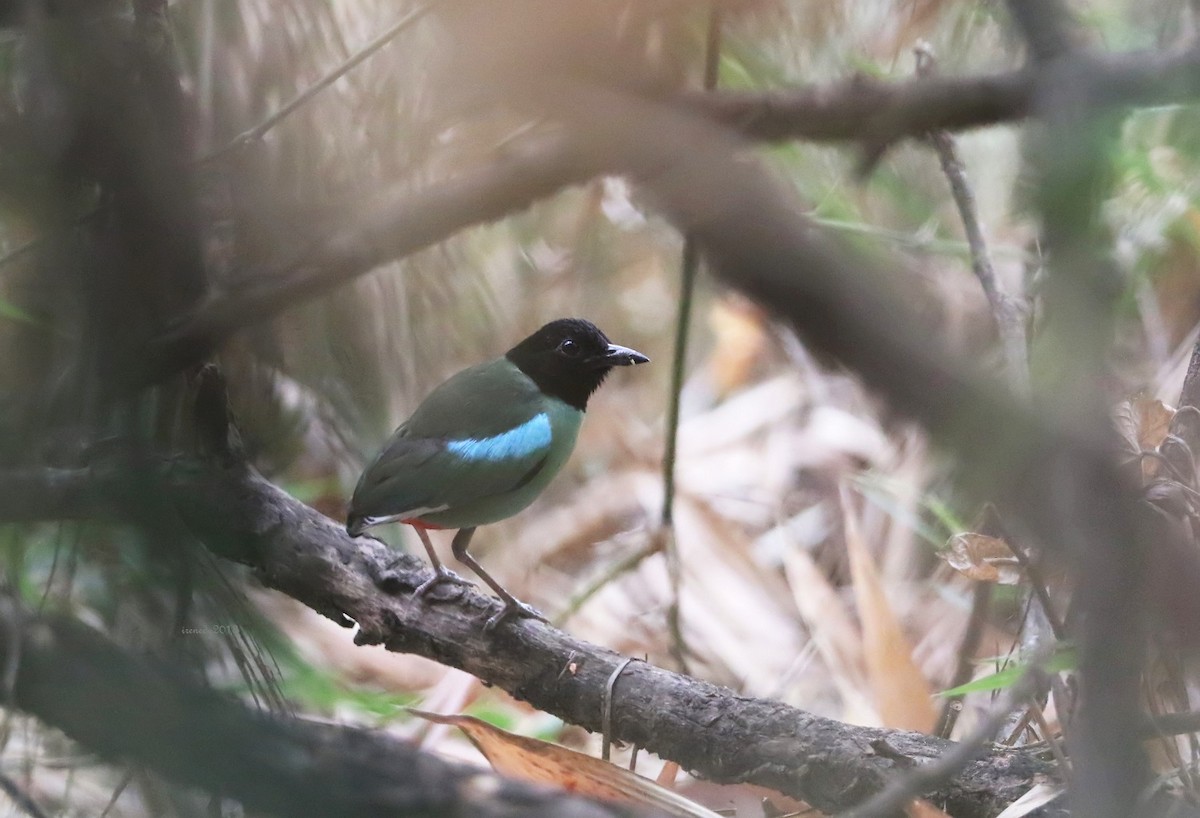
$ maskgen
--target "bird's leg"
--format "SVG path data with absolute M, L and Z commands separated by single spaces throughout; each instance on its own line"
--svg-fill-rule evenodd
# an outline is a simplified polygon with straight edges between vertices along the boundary
M 496 580 L 466 551 L 475 529 L 466 528 L 458 531 L 452 542 L 452 550 L 455 557 L 461 562 L 465 564 L 489 586 L 504 602 L 504 608 L 487 620 L 483 630 L 488 631 L 493 629 L 508 617 L 513 616 L 537 619 L 544 622 L 548 622 L 547 618 L 533 607 L 519 601 Z
M 421 584 L 414 592 L 416 596 L 423 598 L 433 589 L 443 584 L 466 585 L 471 584 L 466 580 L 445 568 L 436 554 L 427 532 L 424 528 L 413 526 L 426 550 L 432 566 L 436 574 Z

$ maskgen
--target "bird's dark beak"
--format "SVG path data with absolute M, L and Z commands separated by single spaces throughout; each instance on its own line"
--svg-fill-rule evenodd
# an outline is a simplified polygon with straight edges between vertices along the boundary
M 650 360 L 646 355 L 626 347 L 610 343 L 604 353 L 594 359 L 598 366 L 627 366 L 646 363 Z

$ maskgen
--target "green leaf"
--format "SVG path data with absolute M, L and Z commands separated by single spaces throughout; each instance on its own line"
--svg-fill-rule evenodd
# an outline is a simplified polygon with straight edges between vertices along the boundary
M 1005 669 L 936 694 L 942 697 L 962 696 L 970 693 L 994 691 L 1008 688 L 1015 684 L 1025 673 L 1026 665 L 1013 665 Z M 1050 673 L 1071 670 L 1077 666 L 1077 652 L 1073 645 L 1064 643 L 1057 648 L 1055 653 L 1040 665 L 1041 669 Z
M 0 318 L 17 321 L 40 327 L 45 325 L 44 323 L 32 315 L 16 305 L 0 297 Z

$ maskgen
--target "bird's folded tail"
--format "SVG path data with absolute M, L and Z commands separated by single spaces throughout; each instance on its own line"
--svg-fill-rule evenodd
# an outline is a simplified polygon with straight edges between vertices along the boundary
M 352 512 L 348 514 L 346 524 L 347 533 L 352 537 L 359 537 L 369 528 L 383 524 L 398 522 L 424 529 L 441 529 L 442 526 L 419 519 L 418 514 L 446 510 L 446 505 L 431 509 L 419 509 L 413 512 L 379 516 L 366 516 Z
M 371 518 L 352 513 L 347 516 L 346 527 L 347 534 L 352 538 L 361 536 L 366 529 L 374 522 Z

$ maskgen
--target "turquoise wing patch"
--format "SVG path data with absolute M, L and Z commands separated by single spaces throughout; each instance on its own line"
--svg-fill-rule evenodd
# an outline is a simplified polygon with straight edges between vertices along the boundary
M 495 436 L 448 441 L 446 449 L 467 461 L 485 461 L 495 463 L 510 461 L 522 461 L 533 455 L 543 454 L 549 447 L 552 439 L 552 431 L 549 417 L 543 412 L 514 428 Z

